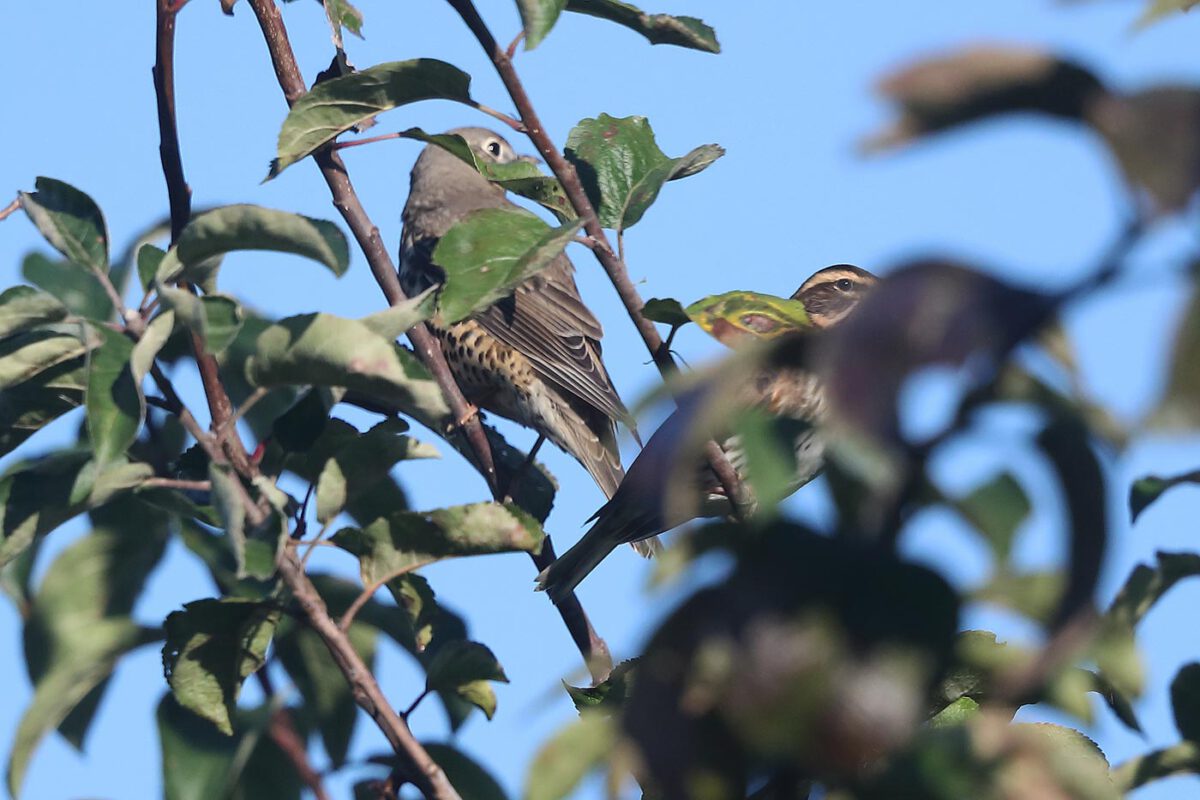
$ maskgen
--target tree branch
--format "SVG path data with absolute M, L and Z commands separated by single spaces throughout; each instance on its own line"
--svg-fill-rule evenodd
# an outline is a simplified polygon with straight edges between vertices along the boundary
M 329 800 L 329 796 L 323 784 L 320 773 L 314 768 L 309 760 L 305 740 L 297 730 L 293 716 L 287 707 L 279 707 L 272 712 L 268 726 L 268 735 L 292 763 L 302 781 L 313 793 L 316 800 Z M 256 674 L 261 687 L 269 702 L 277 695 L 267 669 L 264 665 Z
M 491 61 L 510 95 L 528 135 L 542 158 L 561 184 L 578 217 L 585 221 L 584 229 L 595 242 L 592 252 L 606 272 L 664 379 L 678 371 L 653 322 L 641 314 L 644 303 L 629 277 L 625 263 L 612 249 L 575 169 L 565 158 L 549 137 L 513 65 L 511 54 L 499 46 L 471 0 L 447 0 L 473 33 Z M 749 502 L 749 497 L 741 480 L 716 442 L 709 442 L 704 451 L 711 467 L 725 491 L 737 516 L 742 517 Z
M 332 148 L 325 148 L 312 155 L 330 190 L 334 203 L 363 251 L 373 275 L 389 304 L 395 305 L 407 299 L 400 286 L 396 267 L 381 239 L 378 229 L 371 221 L 358 198 L 341 158 Z M 463 396 L 449 369 L 438 343 L 425 325 L 421 323 L 407 333 L 417 355 L 430 371 L 438 384 L 455 420 L 466 420 L 461 426 L 475 457 L 475 465 L 484 477 L 495 499 L 502 500 L 503 489 L 499 483 L 489 443 L 478 416 Z M 307 90 L 297 65 L 279 9 L 272 0 L 249 0 L 263 33 L 277 79 L 289 105 L 294 104 Z M 559 606 L 559 613 L 594 676 L 606 676 L 612 666 L 607 647 L 592 627 L 578 601 L 573 598 Z M 537 556 L 533 558 L 539 569 L 545 568 Z

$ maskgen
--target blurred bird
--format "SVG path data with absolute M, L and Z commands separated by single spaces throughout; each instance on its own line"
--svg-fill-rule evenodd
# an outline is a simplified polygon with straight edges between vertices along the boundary
M 468 402 L 531 428 L 577 459 L 608 498 L 614 494 L 623 476 L 614 422 L 632 423 L 601 361 L 602 326 L 581 301 L 570 260 L 562 253 L 546 269 L 518 286 L 512 294 L 472 317 L 453 324 L 430 323 L 455 378 Z M 513 207 L 503 188 L 442 147 L 430 144 L 423 150 L 412 169 L 409 198 L 404 209 L 399 275 L 403 289 L 411 296 L 445 280 L 444 272 L 432 260 L 433 249 L 450 228 L 473 212 L 483 209 Z M 463 138 L 480 162 L 502 164 L 535 158 L 516 155 L 508 141 L 485 128 L 469 127 L 448 131 Z
M 670 473 L 679 441 L 686 435 L 691 415 L 685 401 L 658 429 L 629 468 L 627 476 L 611 499 L 590 518 L 596 522 L 584 537 L 538 576 L 538 590 L 546 590 L 555 602 L 569 593 L 618 545 L 640 541 L 680 525 L 693 517 L 663 510 L 662 475 Z M 816 375 L 799 369 L 764 370 L 747 390 L 746 404 L 758 407 L 777 417 L 807 423 L 793 442 L 797 468 L 793 491 L 813 479 L 823 466 L 824 444 L 816 428 L 824 414 L 823 390 Z M 824 268 L 809 277 L 791 297 L 802 302 L 814 329 L 823 329 L 837 324 L 851 312 L 877 279 L 867 270 L 844 264 Z M 706 496 L 702 514 L 708 517 L 728 513 L 729 504 L 716 477 L 706 465 L 700 473 L 699 484 Z M 737 436 L 728 437 L 722 444 L 733 466 L 744 477 L 745 458 Z

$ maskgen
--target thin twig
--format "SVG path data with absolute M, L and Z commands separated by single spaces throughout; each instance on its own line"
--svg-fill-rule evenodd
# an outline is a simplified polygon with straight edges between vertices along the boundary
M 20 206 L 19 198 L 13 200 L 11 203 L 0 210 L 0 221 L 2 221 L 14 213 Z
M 526 127 L 520 120 L 502 112 L 480 103 L 472 101 L 467 104 L 475 109 L 502 122 L 515 131 L 521 133 L 527 133 Z
M 396 268 L 379 234 L 360 202 L 343 163 L 337 153 L 327 148 L 316 152 L 313 157 L 330 190 L 335 206 L 341 214 L 362 250 L 374 277 L 389 304 L 395 305 L 407 299 L 400 287 Z M 478 415 L 469 413 L 469 407 L 450 371 L 439 344 L 424 324 L 413 327 L 407 334 L 418 357 L 431 372 L 450 408 L 453 419 L 466 421 L 461 427 L 473 453 L 475 466 L 484 477 L 495 499 L 502 498 L 489 442 Z M 261 27 L 278 81 L 290 106 L 307 92 L 277 6 L 269 0 L 248 0 Z M 612 662 L 607 647 L 591 625 L 578 600 L 558 606 L 560 615 L 588 666 Z M 593 674 L 602 671 L 593 666 Z M 542 553 L 553 552 L 544 547 Z
M 151 477 L 142 482 L 141 487 L 152 487 L 176 489 L 187 491 L 211 491 L 211 482 L 207 480 L 194 480 L 176 479 L 161 477 Z
M 577 172 L 557 148 L 546 131 L 513 65 L 511 56 L 499 46 L 471 0 L 447 0 L 468 26 L 490 59 L 509 93 L 529 136 L 543 159 L 562 186 L 578 218 L 585 220 L 585 231 L 597 243 L 592 252 L 605 270 L 660 372 L 665 377 L 671 377 L 677 369 L 656 328 L 641 312 L 644 303 L 629 277 L 625 263 L 611 248 Z M 716 442 L 710 442 L 705 448 L 704 453 L 738 516 L 742 516 L 748 505 L 749 497 L 741 480 Z
M 515 56 L 516 50 L 520 43 L 525 37 L 525 32 L 523 27 L 514 38 L 506 49 L 506 55 L 511 61 Z
M 427 688 L 418 695 L 405 711 L 401 712 L 401 716 L 406 719 L 412 714 L 421 702 L 431 691 Z
M 412 780 L 424 795 L 432 800 L 462 800 L 437 764 L 416 739 L 405 722 L 388 702 L 369 668 L 362 660 L 351 644 L 348 637 L 331 618 L 324 602 L 291 549 L 286 547 L 281 554 L 278 564 L 281 575 L 314 631 L 323 641 L 349 683 L 356 703 L 370 715 L 387 738 L 395 753 L 412 766 Z
M 309 760 L 305 739 L 298 733 L 293 715 L 287 707 L 279 707 L 272 712 L 268 727 L 268 733 L 273 741 L 292 763 L 300 779 L 313 793 L 316 800 L 329 800 L 329 796 L 324 787 L 320 773 L 314 768 Z M 256 676 L 264 693 L 269 700 L 277 695 L 265 665 L 257 671 Z

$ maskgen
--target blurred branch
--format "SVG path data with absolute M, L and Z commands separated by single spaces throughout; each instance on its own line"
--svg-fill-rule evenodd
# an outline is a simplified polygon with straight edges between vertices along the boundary
M 312 792 L 316 800 L 329 800 L 329 796 L 324 787 L 320 774 L 309 761 L 305 739 L 298 733 L 293 716 L 287 708 L 281 707 L 272 711 L 268 726 L 268 735 L 293 764 L 301 780 Z M 276 696 L 276 692 L 265 665 L 256 674 L 261 687 L 268 700 Z
M 20 207 L 20 203 L 19 199 L 14 199 L 11 203 L 0 210 L 0 221 L 2 221 L 8 217 Z
M 678 371 L 653 322 L 641 314 L 644 303 L 629 277 L 625 262 L 613 250 L 593 208 L 577 172 L 557 148 L 547 133 L 514 67 L 511 54 L 499 45 L 478 12 L 472 0 L 447 0 L 468 26 L 492 62 L 516 107 L 527 134 L 543 159 L 560 183 L 578 217 L 583 220 L 586 232 L 595 243 L 592 252 L 606 272 L 664 379 Z M 715 442 L 708 442 L 704 453 L 727 495 L 737 516 L 743 517 L 750 498 L 741 480 L 721 449 Z
M 340 156 L 331 148 L 325 148 L 312 155 L 331 192 L 334 204 L 351 230 L 364 254 L 373 275 L 389 304 L 395 305 L 407 299 L 399 284 L 398 273 L 376 227 L 369 218 L 356 193 Z M 503 501 L 503 490 L 499 483 L 490 446 L 476 410 L 464 398 L 450 371 L 440 347 L 426 325 L 418 324 L 407 334 L 418 356 L 432 374 L 467 438 L 475 457 L 476 468 L 480 471 L 497 501 Z M 294 104 L 307 90 L 295 59 L 279 9 L 272 0 L 249 0 L 264 35 L 278 82 L 289 105 Z M 595 631 L 578 601 L 573 598 L 558 607 L 560 615 L 594 676 L 605 676 L 612 665 L 607 647 Z M 533 560 L 541 571 L 548 563 L 547 554 L 553 551 L 547 546 Z

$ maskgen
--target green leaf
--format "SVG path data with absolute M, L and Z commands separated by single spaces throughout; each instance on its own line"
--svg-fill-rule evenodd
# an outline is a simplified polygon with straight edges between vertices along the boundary
M 134 343 L 124 335 L 107 329 L 99 329 L 104 344 L 90 353 L 86 402 L 87 425 L 96 463 L 102 467 L 120 458 L 134 441 L 145 413 L 145 402 L 130 365 Z
M 1106 613 L 1106 622 L 1119 625 L 1130 630 L 1134 629 L 1159 599 L 1181 580 L 1191 577 L 1200 577 L 1200 554 L 1188 552 L 1170 552 L 1160 551 L 1156 554 L 1157 566 L 1140 564 L 1133 570 Z
M 280 615 L 279 610 L 255 601 L 228 598 L 198 600 L 185 605 L 183 611 L 172 612 L 165 621 L 166 639 L 163 649 L 164 673 L 175 697 L 181 705 L 213 723 L 222 733 L 233 735 L 232 719 L 242 681 L 265 664 L 265 654 Z
M 347 0 L 324 0 L 324 4 L 327 13 L 334 24 L 349 31 L 359 38 L 363 38 L 362 34 L 363 14 Z
M 489 681 L 508 682 L 506 675 L 490 649 L 480 643 L 463 640 L 448 642 L 436 652 L 426 665 L 426 692 L 452 693 L 481 710 L 489 720 L 493 718 L 496 707 L 496 699 Z
M 208 475 L 212 488 L 212 501 L 231 544 L 235 557 L 237 579 L 247 577 L 246 562 L 246 535 L 245 531 L 246 513 L 241 494 L 236 484 L 239 479 L 226 464 L 209 463 Z
M 439 241 L 433 253 L 433 260 L 447 273 L 438 304 L 446 322 L 457 322 L 511 294 L 514 288 L 546 267 L 560 254 L 582 226 L 580 221 L 552 229 L 542 220 L 524 209 L 508 208 L 491 208 L 474 212 L 452 227 Z
M 361 528 L 344 528 L 331 537 L 331 542 L 359 559 L 362 579 L 365 585 L 380 584 L 392 578 L 443 558 L 520 551 L 537 552 L 545 535 L 533 519 L 517 508 L 493 503 L 477 503 L 469 505 L 456 506 L 425 513 L 399 512 L 377 520 Z
M 80 357 L 42 371 L 28 380 L 0 392 L 0 456 L 6 455 L 43 427 L 64 414 L 83 404 L 86 376 L 85 358 Z
M 236 337 L 241 328 L 244 317 L 242 309 L 235 299 L 226 295 L 210 294 L 199 297 L 183 289 L 176 289 L 158 283 L 157 291 L 164 307 L 174 310 L 179 321 L 199 336 L 204 343 L 205 353 L 216 354 L 222 352 Z
M 69 451 L 56 454 L 12 469 L 0 479 L 0 566 L 6 564 L 29 546 L 35 538 L 46 534 L 84 510 L 102 505 L 120 493 L 135 487 L 154 473 L 149 465 L 140 463 L 116 464 L 97 472 L 87 452 Z
M 415 325 L 432 317 L 435 311 L 437 287 L 431 286 L 420 294 L 379 312 L 363 317 L 360 321 L 373 332 L 389 340 L 397 338 Z
M 0 340 L 0 389 L 5 391 L 47 370 L 77 358 L 100 344 L 102 340 L 93 329 L 64 323 L 28 331 Z
M 20 202 L 27 215 L 50 244 L 68 259 L 98 273 L 106 273 L 108 269 L 108 241 L 105 221 L 99 208 L 89 196 L 69 184 L 50 178 L 38 177 L 35 182 L 36 192 L 18 192 Z
M 350 686 L 320 637 L 307 627 L 289 621 L 275 638 L 275 652 L 304 700 L 303 713 L 311 718 L 319 732 L 332 765 L 336 768 L 344 764 L 359 712 Z M 374 668 L 376 631 L 367 625 L 353 624 L 347 632 L 352 646 L 370 670 Z
M 556 23 L 558 18 L 567 5 L 567 0 L 517 0 L 517 4 L 520 14 L 525 35 L 525 50 L 532 50 L 543 40 Z
M 733 291 L 700 299 L 687 307 L 684 312 L 706 332 L 728 346 L 734 347 L 751 340 L 767 340 L 812 327 L 802 302 L 760 293 L 744 291 Z
M 1178 775 L 1200 774 L 1200 743 L 1185 741 L 1169 747 L 1152 751 L 1142 756 L 1132 758 L 1112 769 L 1112 783 L 1123 792 L 1130 792 L 1152 782 Z
M 470 75 L 449 64 L 435 59 L 413 59 L 380 64 L 348 75 L 323 82 L 297 100 L 284 121 L 278 137 L 277 156 L 272 162 L 267 180 L 275 177 L 286 168 L 331 142 L 340 134 L 387 110 L 422 100 L 441 99 L 470 103 Z
M 325 314 L 308 314 L 284 319 L 268 328 L 257 338 L 254 354 L 247 360 L 246 375 L 252 386 L 298 385 L 340 386 L 395 403 L 399 409 L 423 420 L 438 421 L 450 414 L 439 387 L 424 367 L 410 352 L 381 337 L 360 321 L 340 318 Z
M 192 279 L 207 270 L 206 262 L 230 252 L 263 250 L 296 254 L 321 263 L 338 276 L 344 274 L 349 264 L 348 244 L 340 229 L 331 222 L 251 205 L 240 204 L 221 207 L 194 217 L 181 233 L 177 243 L 162 260 L 155 278 L 161 283 Z
M 929 725 L 934 728 L 963 724 L 979 712 L 979 704 L 970 697 L 963 696 L 948 705 L 929 720 Z
M 110 675 L 118 658 L 133 649 L 160 639 L 162 634 L 156 629 L 144 628 L 127 619 L 104 619 L 91 624 L 89 652 L 74 655 L 42 677 L 16 731 L 8 768 L 8 786 L 11 796 L 17 796 L 32 753 L 44 734 L 61 724 L 70 712 Z
M 154 286 L 154 279 L 167 252 L 152 244 L 144 244 L 138 250 L 136 256 L 136 266 L 140 285 L 144 291 L 148 291 Z
M 349 501 L 360 496 L 378 482 L 388 477 L 388 472 L 398 461 L 439 457 L 436 448 L 400 434 L 409 427 L 400 420 L 385 420 L 339 449 L 326 463 L 316 484 L 317 519 L 323 524 L 330 522 L 343 510 Z
M 614 0 L 568 0 L 566 10 L 602 18 L 624 26 L 642 35 L 652 44 L 667 44 L 714 53 L 720 53 L 720 46 L 714 30 L 699 19 L 688 16 L 673 16 L 665 14 L 647 14 L 631 4 Z
M 1135 481 L 1131 488 L 1129 503 L 1131 515 L 1131 522 L 1136 522 L 1140 514 L 1168 490 L 1182 484 L 1200 484 L 1200 471 L 1192 471 L 1187 473 L 1165 478 L 1154 475 L 1145 476 Z
M 634 658 L 617 664 L 607 678 L 596 686 L 577 687 L 564 683 L 564 686 L 577 710 L 581 713 L 593 709 L 600 713 L 608 713 L 619 715 L 632 691 L 636 675 L 635 669 L 639 659 Z
M 602 113 L 597 119 L 583 119 L 569 134 L 565 151 L 566 157 L 575 165 L 602 226 L 620 231 L 636 224 L 655 200 L 663 185 L 668 181 L 693 175 L 703 170 L 725 153 L 718 145 L 703 145 L 678 158 L 669 158 L 659 149 L 648 121 L 640 116 L 617 118 Z
M 1172 707 L 1177 728 L 1184 739 L 1200 743 L 1200 663 L 1192 662 L 1182 666 L 1171 683 L 1170 691 Z
M 975 488 L 968 494 L 953 503 L 953 507 L 968 520 L 990 545 L 994 556 L 999 562 L 1008 559 L 1018 528 L 1028 519 L 1032 507 L 1021 485 L 1011 473 L 1005 472 Z
M 437 743 L 421 743 L 425 750 L 442 769 L 450 782 L 463 798 L 474 800 L 507 800 L 507 796 L 501 786 L 489 772 L 474 760 L 452 745 Z
M 1056 571 L 1045 571 L 1017 573 L 1001 567 L 988 583 L 971 594 L 971 599 L 980 602 L 988 602 L 1012 609 L 1040 623 L 1046 623 L 1054 613 L 1061 598 L 1065 580 L 1063 573 Z
M 569 795 L 589 773 L 604 764 L 617 741 L 616 723 L 612 718 L 596 713 L 583 713 L 580 718 L 559 731 L 537 754 L 528 771 L 523 797 L 527 800 L 561 800 Z
M 679 301 L 672 298 L 653 298 L 645 302 L 642 311 L 643 316 L 652 321 L 668 325 L 675 328 L 688 324 L 691 320 Z
M 22 275 L 26 280 L 55 297 L 73 313 L 90 320 L 105 321 L 112 317 L 113 309 L 110 299 L 92 272 L 82 265 L 66 260 L 52 260 L 37 252 L 26 255 L 22 263 Z
M 1141 16 L 1135 24 L 1135 28 L 1145 28 L 1169 15 L 1181 12 L 1186 12 L 1192 9 L 1200 0 L 1149 0 Z
M 14 286 L 0 293 L 0 338 L 28 330 L 44 323 L 61 321 L 69 314 L 68 309 L 52 295 L 27 286 Z

